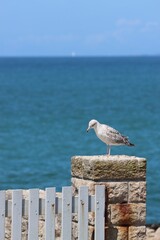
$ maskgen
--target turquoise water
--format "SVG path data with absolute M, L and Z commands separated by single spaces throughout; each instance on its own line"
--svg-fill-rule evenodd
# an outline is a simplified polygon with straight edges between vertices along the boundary
M 160 178 L 160 146 L 160 133 L 159 129 L 160 111 L 160 57 L 107 57 L 105 58 L 0 58 L 0 189 L 25 188 L 32 188 L 34 187 L 43 188 L 51 186 L 56 186 L 58 190 L 65 185 L 70 185 L 70 160 L 72 155 L 93 155 L 106 153 L 106 147 L 102 142 L 98 140 L 93 131 L 86 133 L 87 124 L 90 119 L 94 118 L 103 123 L 107 123 L 129 137 L 136 147 L 132 148 L 124 147 L 113 147 L 110 154 L 123 154 L 134 155 L 147 158 L 147 223 L 160 222 L 160 190 L 159 186 Z

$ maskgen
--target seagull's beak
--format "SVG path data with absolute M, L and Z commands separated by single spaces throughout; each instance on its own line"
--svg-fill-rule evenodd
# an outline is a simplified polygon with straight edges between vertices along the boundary
M 88 127 L 86 131 L 88 132 L 90 129 L 90 127 Z

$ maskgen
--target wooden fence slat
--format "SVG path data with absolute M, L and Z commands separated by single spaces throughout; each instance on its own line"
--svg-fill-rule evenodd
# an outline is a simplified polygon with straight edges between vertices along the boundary
M 88 187 L 84 186 L 81 186 L 79 189 L 78 207 L 78 240 L 88 240 Z
M 28 215 L 29 213 L 28 222 L 28 240 L 38 240 L 38 226 L 39 210 L 39 189 L 30 189 L 29 192 L 29 211 Z
M 11 230 L 12 228 L 11 234 L 12 236 L 12 240 L 21 240 L 21 236 L 22 222 L 22 190 L 13 190 L 12 193 L 12 223 Z
M 55 240 L 55 205 L 56 193 L 55 188 L 46 188 L 45 205 L 45 239 L 48 240 Z
M 105 203 L 105 186 L 104 186 L 99 185 L 95 186 L 95 240 L 104 240 L 105 223 L 104 219 Z
M 61 214 L 62 212 L 62 200 L 61 196 L 57 197 L 56 196 L 55 203 L 55 214 Z M 28 199 L 22 199 L 22 216 L 28 217 L 29 201 Z M 6 200 L 6 201 L 5 208 L 6 206 L 5 213 L 5 217 L 11 217 L 12 215 L 12 200 L 10 199 L 11 200 Z M 95 210 L 95 197 L 94 195 L 90 195 L 89 198 L 89 202 L 88 211 L 90 212 L 94 212 Z M 72 213 L 77 213 L 78 211 L 78 195 L 73 197 L 72 198 Z M 45 213 L 45 199 L 40 198 L 39 201 L 40 204 L 39 209 L 39 215 L 44 215 Z
M 63 187 L 62 190 L 62 231 L 61 236 L 62 234 L 62 240 L 71 240 L 71 230 L 72 224 L 71 226 L 72 220 L 72 187 Z
M 0 240 L 5 240 L 5 217 L 11 217 L 12 219 L 11 227 L 12 231 L 11 235 L 13 240 L 20 240 L 22 235 L 21 231 L 22 225 L 22 216 L 28 216 L 28 240 L 38 240 L 39 215 L 45 215 L 45 240 L 55 240 L 55 218 L 56 214 L 60 213 L 62 218 L 62 225 L 61 240 L 71 240 L 72 234 L 72 213 L 78 213 L 78 240 L 88 240 L 88 212 L 95 212 L 95 240 L 104 240 L 104 233 L 105 223 L 104 219 L 105 203 L 105 186 L 95 186 L 95 195 L 88 195 L 88 187 L 82 185 L 79 189 L 79 195 L 75 196 L 72 196 L 72 187 L 62 187 L 62 195 L 56 196 L 56 192 L 55 188 L 46 188 L 46 194 L 45 198 L 39 198 L 39 189 L 33 189 L 29 190 L 29 199 L 22 199 L 22 190 L 13 190 L 12 195 L 12 200 L 5 200 L 6 191 L 0 191 Z
M 5 191 L 0 191 L 0 239 L 3 240 L 5 239 Z

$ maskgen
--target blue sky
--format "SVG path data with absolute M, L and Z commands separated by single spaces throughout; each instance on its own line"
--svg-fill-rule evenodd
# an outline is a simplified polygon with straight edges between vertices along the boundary
M 38 0 L 0 0 L 0 56 L 69 56 L 73 55 L 80 56 L 134 55 L 154 55 L 160 54 L 160 0 L 136 0 L 132 1 L 126 0 L 114 0 L 110 1 L 104 0 L 44 0 L 46 1 Z

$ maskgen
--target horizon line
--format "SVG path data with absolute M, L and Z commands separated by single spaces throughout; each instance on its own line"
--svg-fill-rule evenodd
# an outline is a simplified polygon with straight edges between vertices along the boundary
M 130 55 L 74 55 L 76 56 L 68 55 L 4 55 L 0 56 L 0 58 L 93 58 L 98 57 L 96 58 L 101 57 L 160 57 L 160 54 L 132 54 Z

